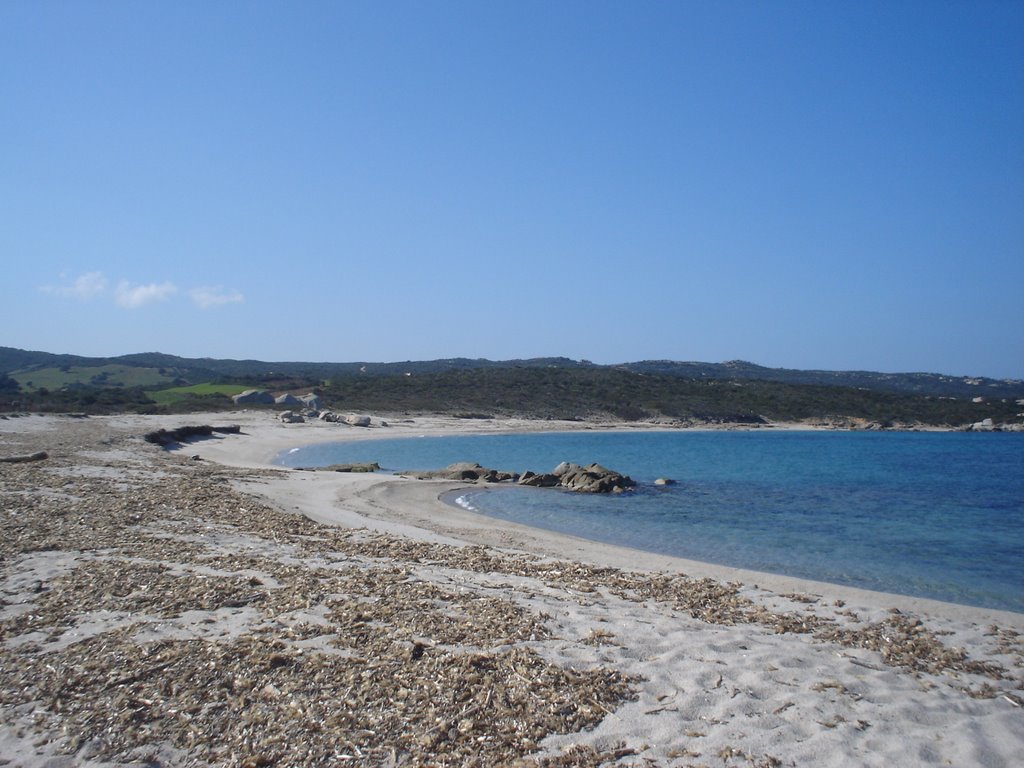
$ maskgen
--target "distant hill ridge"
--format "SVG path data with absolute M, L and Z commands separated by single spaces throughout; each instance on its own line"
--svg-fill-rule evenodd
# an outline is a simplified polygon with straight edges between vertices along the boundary
M 933 373 L 885 373 L 866 371 L 835 371 L 770 368 L 740 360 L 719 363 L 649 360 L 610 365 L 598 365 L 586 360 L 574 360 L 564 357 L 550 357 L 496 361 L 486 359 L 452 358 L 424 361 L 385 362 L 322 362 L 238 360 L 205 358 L 186 358 L 163 353 L 141 353 L 102 358 L 0 347 L 0 374 L 16 374 L 65 366 L 94 368 L 109 365 L 162 370 L 169 376 L 190 384 L 220 378 L 256 378 L 272 376 L 329 380 L 356 377 L 438 373 L 484 369 L 525 368 L 602 369 L 698 380 L 753 380 L 806 385 L 851 387 L 876 391 L 956 398 L 1024 398 L 1024 380 L 955 376 Z

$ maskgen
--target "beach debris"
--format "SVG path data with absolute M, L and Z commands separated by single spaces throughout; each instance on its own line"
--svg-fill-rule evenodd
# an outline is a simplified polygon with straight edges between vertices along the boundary
M 162 428 L 145 434 L 144 438 L 146 442 L 167 447 L 199 437 L 210 437 L 216 433 L 223 434 L 240 434 L 240 426 L 235 425 L 214 427 L 209 425 L 199 425 L 197 426 L 184 426 L 169 430 Z
M 0 457 L 0 463 L 24 463 L 40 461 L 47 459 L 49 455 L 47 451 L 37 451 L 30 454 L 19 455 L 7 457 Z
M 809 633 L 817 641 L 849 648 L 901 671 L 955 672 L 964 696 L 1000 697 L 1000 707 L 1020 706 L 1019 683 L 983 686 L 974 675 L 1000 680 L 1010 674 L 992 662 L 973 660 L 910 615 L 892 614 L 876 624 L 840 627 L 824 616 L 780 612 L 753 601 L 742 585 L 667 573 L 638 572 L 469 545 L 456 546 L 367 530 L 331 527 L 271 507 L 238 489 L 239 482 L 287 476 L 287 469 L 236 469 L 160 452 L 131 455 L 137 436 L 102 434 L 76 426 L 58 436 L 51 462 L 0 465 L 0 638 L 0 716 L 73 761 L 132 762 L 165 746 L 176 751 L 175 764 L 238 765 L 478 765 L 597 766 L 644 752 L 642 747 L 603 743 L 542 752 L 545 737 L 591 729 L 637 695 L 639 680 L 614 667 L 618 642 L 628 642 L 620 626 L 565 637 L 554 618 L 533 603 L 537 593 L 559 594 L 564 606 L 584 594 L 599 600 L 622 599 L 718 626 L 745 625 L 744 633 Z M 756 765 L 780 764 L 746 745 L 729 746 L 728 758 Z M 721 719 L 701 718 L 709 756 L 722 745 Z M 1021 645 L 1014 631 L 991 627 L 991 642 L 1014 653 Z M 709 678 L 722 698 L 738 691 L 714 671 Z M 554 647 L 568 647 L 572 663 L 555 661 Z M 31 451 L 33 438 L 23 438 L 16 450 Z M 656 712 L 678 703 L 660 699 Z M 677 756 L 700 756 L 673 746 Z M 821 692 L 839 689 L 826 679 Z
M 834 642 L 850 647 L 858 647 L 877 651 L 887 665 L 936 674 L 946 671 L 954 671 L 985 675 L 999 679 L 1006 673 L 1000 666 L 991 662 L 971 660 L 963 648 L 950 648 L 941 642 L 935 632 L 926 628 L 920 620 L 893 609 L 887 619 L 858 628 L 822 627 L 815 634 L 816 639 Z

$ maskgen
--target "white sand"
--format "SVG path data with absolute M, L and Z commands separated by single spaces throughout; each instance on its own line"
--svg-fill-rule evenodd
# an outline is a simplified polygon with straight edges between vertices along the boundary
M 701 764 L 733 764 L 727 753 L 776 756 L 786 765 L 1019 765 L 1024 750 L 1024 710 L 1013 699 L 1024 695 L 1020 654 L 997 657 L 1017 679 L 993 683 L 1011 697 L 970 698 L 961 689 L 982 683 L 965 675 L 920 675 L 885 666 L 877 654 L 814 642 L 805 635 L 776 634 L 754 625 L 722 626 L 707 624 L 657 604 L 636 604 L 604 595 L 540 594 L 533 600 L 537 608 L 555 617 L 556 633 L 574 639 L 605 631 L 614 635 L 595 657 L 628 673 L 645 678 L 638 701 L 610 714 L 595 732 L 552 740 L 595 744 L 602 749 L 621 741 L 649 758 Z M 973 658 L 994 657 L 986 630 L 993 624 L 1024 633 L 1024 615 L 857 589 L 723 567 L 616 547 L 480 516 L 439 501 L 439 496 L 460 485 L 377 475 L 293 471 L 252 489 L 278 506 L 295 509 L 319 521 L 377 529 L 423 539 L 468 542 L 631 570 L 671 572 L 746 584 L 743 594 L 767 605 L 793 606 L 776 595 L 798 593 L 820 597 L 812 610 L 833 617 L 837 600 L 866 622 L 883 620 L 892 607 L 919 617 L 933 630 L 952 633 L 943 638 L 947 645 L 966 648 Z M 434 417 L 364 429 L 322 424 L 281 425 L 261 414 L 228 419 L 242 424 L 245 435 L 197 442 L 184 449 L 206 459 L 236 466 L 260 466 L 288 448 L 333 440 L 359 440 L 484 432 L 580 430 L 580 423 L 463 420 Z M 700 758 L 686 758 L 686 751 L 700 751 Z
M 440 502 L 439 496 L 457 484 L 379 475 L 284 471 L 274 477 L 242 482 L 242 488 L 284 510 L 298 511 L 320 522 L 382 531 L 425 541 L 482 544 L 500 549 L 647 573 L 677 573 L 743 583 L 742 595 L 771 610 L 831 618 L 844 626 L 859 627 L 886 620 L 892 607 L 919 617 L 947 646 L 965 648 L 970 659 L 998 662 L 1007 672 L 1006 680 L 962 672 L 922 673 L 887 665 L 879 652 L 814 640 L 809 634 L 776 633 L 762 624 L 712 624 L 659 600 L 627 600 L 604 589 L 589 593 L 557 588 L 536 579 L 502 574 L 453 573 L 426 563 L 417 571 L 421 577 L 460 585 L 481 594 L 497 591 L 548 617 L 555 639 L 536 647 L 558 663 L 584 667 L 607 665 L 638 678 L 636 699 L 609 713 L 593 731 L 550 737 L 543 745 L 556 753 L 571 743 L 629 750 L 621 765 L 1018 766 L 1024 753 L 1024 648 L 1019 640 L 999 648 L 990 626 L 1024 633 L 1024 615 L 916 599 L 727 568 L 606 545 L 479 516 Z M 578 423 L 422 418 L 364 429 L 320 422 L 285 426 L 261 411 L 173 418 L 110 417 L 111 426 L 145 429 L 204 423 L 241 425 L 243 433 L 195 441 L 179 451 L 234 467 L 264 468 L 281 450 L 317 442 L 480 432 L 581 429 Z M 42 428 L 45 418 L 0 421 L 0 439 L 4 431 Z M 967 695 L 987 687 L 985 698 Z M 0 752 L 10 734 L 0 733 Z M 805 595 L 812 603 L 784 596 Z

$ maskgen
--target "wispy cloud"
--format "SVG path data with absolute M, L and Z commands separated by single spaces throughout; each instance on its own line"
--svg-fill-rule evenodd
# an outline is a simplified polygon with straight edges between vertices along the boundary
M 179 293 L 178 287 L 171 281 L 143 283 L 138 284 L 121 279 L 111 291 L 109 287 L 110 282 L 101 271 L 91 271 L 73 278 L 66 273 L 60 273 L 58 283 L 40 286 L 42 292 L 58 297 L 89 300 L 105 296 L 108 300 L 112 298 L 116 305 L 124 309 L 134 310 L 150 304 L 166 301 Z M 228 290 L 221 287 L 201 286 L 189 289 L 188 294 L 196 306 L 204 310 L 231 304 L 243 303 L 246 299 L 242 293 L 234 289 Z
M 226 304 L 239 303 L 244 302 L 244 295 L 237 291 L 226 291 L 218 287 L 199 287 L 191 290 L 190 293 L 191 297 L 197 306 L 203 309 L 221 306 Z
M 166 300 L 177 292 L 177 288 L 173 283 L 169 282 L 134 285 L 123 279 L 118 285 L 115 291 L 115 299 L 117 304 L 123 308 L 134 309 L 152 303 Z
M 107 280 L 100 271 L 84 273 L 68 283 L 67 274 L 60 274 L 61 283 L 55 286 L 47 285 L 40 287 L 43 292 L 58 296 L 76 298 L 82 300 L 89 300 L 106 292 Z

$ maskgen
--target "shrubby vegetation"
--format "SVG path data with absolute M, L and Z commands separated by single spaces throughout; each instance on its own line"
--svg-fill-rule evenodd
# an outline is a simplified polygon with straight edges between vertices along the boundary
M 499 362 L 458 358 L 435 361 L 380 364 L 264 363 L 257 361 L 192 360 L 154 353 L 102 359 L 35 353 L 0 347 L 0 410 L 177 413 L 232 408 L 230 396 L 249 388 L 297 394 L 313 391 L 320 395 L 326 406 L 338 410 L 388 414 L 445 413 L 465 418 L 508 416 L 561 419 L 670 420 L 701 422 L 739 422 L 860 419 L 885 424 L 965 425 L 989 418 L 998 423 L 1021 421 L 1016 400 L 1024 397 L 1024 383 L 918 374 L 877 374 L 865 372 L 789 372 L 740 362 L 715 364 L 650 361 L 619 366 L 602 366 L 560 358 Z M 979 394 L 985 402 L 971 402 Z
M 437 374 L 350 379 L 337 382 L 321 391 L 327 402 L 340 409 L 389 412 L 443 412 L 567 419 L 601 417 L 625 420 L 668 419 L 720 422 L 756 422 L 762 420 L 786 420 L 859 418 L 883 423 L 966 424 L 990 417 L 997 421 L 1013 420 L 1020 409 L 1014 401 L 982 403 L 833 386 L 785 384 L 767 381 L 694 380 L 673 376 L 642 374 L 616 369 L 505 368 L 458 371 Z
M 145 412 L 154 406 L 141 387 L 124 388 L 119 387 L 82 386 L 68 389 L 52 390 L 45 387 L 26 391 L 8 392 L 0 392 L 0 411 L 67 412 L 100 413 L 135 412 Z

